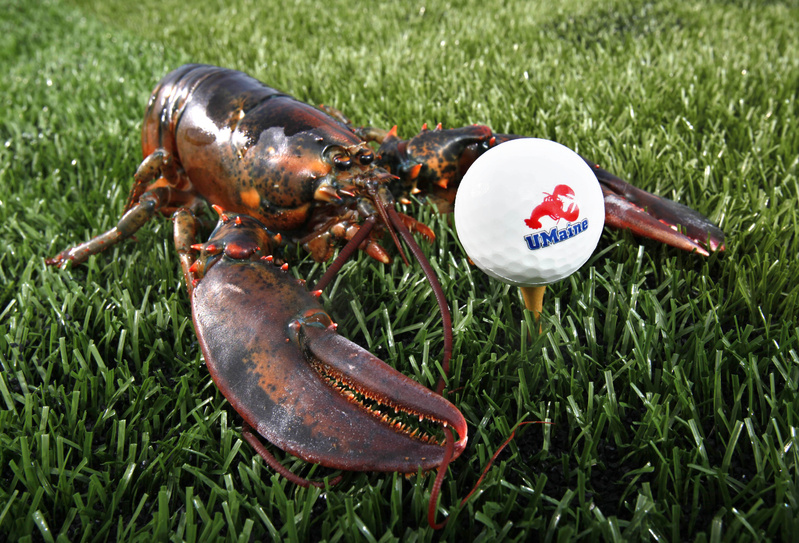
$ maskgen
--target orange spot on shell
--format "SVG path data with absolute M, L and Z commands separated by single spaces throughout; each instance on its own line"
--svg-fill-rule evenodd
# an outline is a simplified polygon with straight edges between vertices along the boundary
M 252 209 L 257 209 L 260 205 L 261 198 L 259 192 L 255 188 L 252 188 L 241 192 L 241 201 L 249 208 Z

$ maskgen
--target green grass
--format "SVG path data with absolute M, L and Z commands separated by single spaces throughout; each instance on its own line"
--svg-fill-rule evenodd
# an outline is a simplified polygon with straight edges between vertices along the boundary
M 595 540 L 724 541 L 793 538 L 799 529 L 799 340 L 797 264 L 799 9 L 795 2 L 572 1 L 510 2 L 495 10 L 486 2 L 290 2 L 239 0 L 200 3 L 2 0 L 0 33 L 0 366 L 0 539 L 29 541 L 156 540 L 481 540 Z M 717 221 L 728 234 L 727 252 L 704 259 L 617 232 L 606 232 L 588 266 L 548 290 L 542 334 L 535 333 L 516 290 L 490 280 L 468 264 L 448 219 L 416 206 L 408 211 L 434 227 L 439 239 L 425 249 L 441 278 L 453 311 L 456 336 L 451 398 L 470 423 L 470 445 L 445 481 L 439 514 L 452 520 L 439 535 L 427 528 L 425 512 L 433 477 L 356 472 L 326 491 L 301 489 L 274 475 L 241 439 L 240 420 L 211 382 L 199 352 L 165 218 L 145 227 L 137 237 L 71 271 L 49 269 L 43 259 L 115 224 L 140 157 L 139 133 L 143 109 L 152 86 L 168 71 L 190 60 L 239 68 L 299 98 L 340 108 L 357 123 L 398 128 L 408 137 L 424 122 L 454 126 L 482 122 L 504 131 L 559 140 L 645 188 L 690 205 Z M 434 306 L 416 267 L 377 265 L 362 256 L 346 268 L 325 301 L 346 334 L 427 386 L 434 384 L 442 341 Z M 457 507 L 511 427 L 521 420 L 550 420 L 521 430 L 467 506 Z M 285 464 L 305 476 L 324 477 L 328 473 L 281 454 Z M 294 270 L 300 275 L 317 278 L 323 268 L 304 259 Z

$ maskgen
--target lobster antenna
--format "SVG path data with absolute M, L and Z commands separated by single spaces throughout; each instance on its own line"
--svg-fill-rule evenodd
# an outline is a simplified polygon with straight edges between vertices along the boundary
M 297 475 L 281 464 L 264 445 L 259 438 L 255 434 L 251 425 L 244 419 L 242 426 L 242 435 L 245 439 L 256 451 L 268 465 L 278 473 L 291 482 L 299 486 L 306 488 L 312 486 L 324 489 L 326 485 L 324 481 L 312 481 Z M 339 483 L 343 479 L 343 475 L 338 475 L 328 481 L 328 485 L 332 486 Z
M 453 342 L 451 314 L 447 303 L 446 297 L 434 271 L 419 246 L 415 241 L 394 208 L 387 206 L 386 210 L 392 224 L 408 246 L 411 252 L 419 263 L 430 285 L 440 310 L 444 332 L 444 349 L 442 363 L 442 368 L 445 376 L 449 374 L 450 359 L 452 354 Z M 436 390 L 438 394 L 442 394 L 445 384 L 443 376 L 439 378 Z
M 393 241 L 399 252 L 402 259 L 406 266 L 411 266 L 402 248 L 395 229 L 390 227 L 393 223 L 396 229 L 396 224 L 392 220 L 390 223 L 387 213 L 389 209 L 393 211 L 393 207 L 379 198 L 376 192 L 371 186 L 368 191 L 374 202 L 378 213 L 386 226 Z M 403 237 L 407 243 L 407 238 Z
M 449 465 L 451 463 L 454 449 L 453 441 L 454 440 L 451 428 L 445 428 L 445 432 L 446 440 L 444 457 L 435 478 L 433 488 L 430 495 L 428 507 L 428 524 L 434 530 L 442 529 L 447 523 L 449 518 L 444 519 L 441 523 L 436 523 L 436 509 L 441 487 Z M 465 501 L 461 503 L 461 507 Z

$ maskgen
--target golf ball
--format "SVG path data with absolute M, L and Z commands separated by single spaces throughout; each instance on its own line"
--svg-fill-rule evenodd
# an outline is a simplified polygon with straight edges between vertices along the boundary
M 515 286 L 533 286 L 549 284 L 569 276 L 586 262 L 596 247 L 604 225 L 604 204 L 602 192 L 596 177 L 583 159 L 573 151 L 553 141 L 531 138 L 525 138 L 507 142 L 492 148 L 475 161 L 462 180 L 456 197 L 454 214 L 456 227 L 462 245 L 473 262 L 488 275 Z

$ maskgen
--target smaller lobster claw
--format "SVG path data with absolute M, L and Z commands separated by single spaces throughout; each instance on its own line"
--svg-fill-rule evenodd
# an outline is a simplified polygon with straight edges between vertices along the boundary
M 605 170 L 595 163 L 583 158 L 594 172 L 601 186 L 604 195 L 606 214 L 606 224 L 619 229 L 630 229 L 633 233 L 688 251 L 694 251 L 704 256 L 709 256 L 706 246 L 712 251 L 724 250 L 725 235 L 721 229 L 700 213 L 687 206 L 645 191 L 634 186 Z
M 519 135 L 494 133 L 486 126 L 474 125 L 469 127 L 434 131 L 424 130 L 409 140 L 399 140 L 394 129 L 386 135 L 380 148 L 381 164 L 399 177 L 396 185 L 412 193 L 425 193 L 428 200 L 434 203 L 442 213 L 452 211 L 458 184 L 472 163 L 490 148 L 508 141 L 525 137 Z M 605 170 L 595 163 L 583 158 L 595 174 L 604 194 L 607 225 L 618 229 L 629 229 L 634 233 L 684 250 L 708 256 L 710 251 L 724 250 L 725 236 L 721 229 L 700 213 L 686 206 L 639 189 Z

